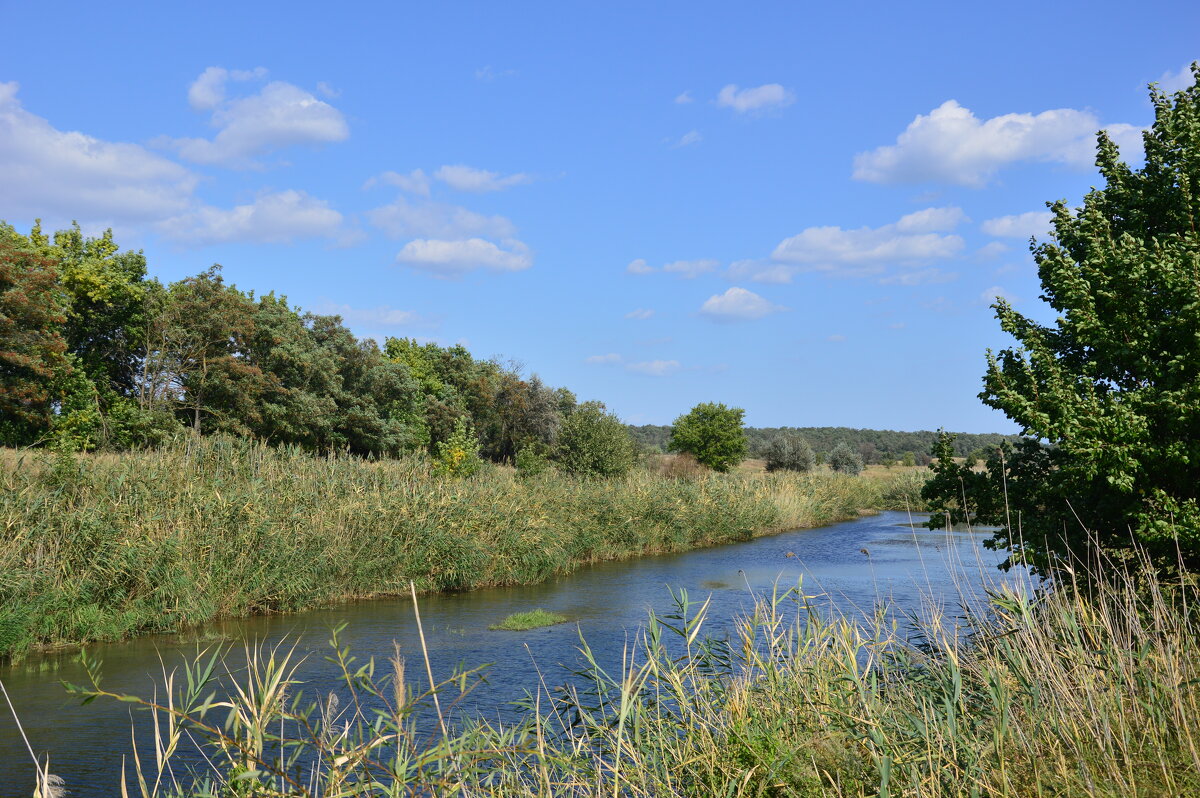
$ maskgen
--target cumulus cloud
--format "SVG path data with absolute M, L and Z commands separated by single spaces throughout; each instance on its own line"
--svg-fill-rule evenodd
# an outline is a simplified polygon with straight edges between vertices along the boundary
M 116 224 L 155 220 L 185 210 L 190 204 L 198 178 L 188 169 L 138 145 L 104 141 L 83 133 L 58 130 L 43 118 L 26 111 L 17 96 L 19 87 L 16 82 L 0 83 L 0 204 L 0 218 L 46 217 L 47 221 L 76 219 L 104 224 Z
M 198 163 L 249 166 L 254 164 L 254 158 L 284 147 L 299 145 L 311 145 L 342 141 L 349 137 L 349 126 L 340 111 L 301 88 L 282 81 L 270 82 L 257 93 L 234 99 L 225 99 L 225 88 L 228 80 L 249 80 L 264 76 L 263 71 L 239 72 L 211 66 L 189 88 L 189 103 L 198 110 L 212 111 L 211 124 L 219 130 L 212 139 L 196 138 L 160 139 L 159 143 L 174 149 L 184 158 Z
M 264 78 L 266 74 L 265 68 L 260 67 L 253 70 L 230 70 L 220 67 L 209 67 L 190 85 L 188 95 L 189 104 L 193 109 L 202 111 L 213 110 L 225 100 L 225 84 L 229 81 L 245 81 Z
M 883 146 L 855 156 L 853 175 L 856 179 L 881 183 L 915 183 L 931 181 L 980 188 L 1004 165 L 1026 161 L 1061 163 L 1074 168 L 1088 168 L 1094 161 L 1094 135 L 1102 126 L 1094 114 L 1069 108 L 1049 110 L 1037 114 L 1012 113 L 982 120 L 952 99 L 925 115 L 918 115 L 898 137 L 895 144 Z M 1119 123 L 1108 128 L 1115 141 L 1127 152 L 1140 141 L 1140 129 Z
M 1195 79 L 1192 73 L 1190 62 L 1176 71 L 1167 71 L 1156 81 L 1161 89 L 1166 92 L 1171 93 L 1185 89 L 1193 85 Z
M 287 243 L 300 239 L 321 238 L 336 238 L 342 235 L 343 216 L 323 201 L 315 198 L 302 191 L 289 190 L 261 195 L 252 203 L 225 209 L 209 206 L 201 206 L 167 219 L 158 224 L 159 232 L 177 242 L 190 245 L 205 245 L 230 242 Z
M 678 260 L 665 264 L 662 268 L 664 272 L 676 274 L 685 279 L 693 279 L 699 275 L 714 272 L 718 267 L 720 262 L 710 259 L 700 259 L 698 260 Z
M 986 220 L 981 224 L 982 231 L 990 236 L 1027 239 L 1035 236 L 1045 238 L 1050 234 L 1052 215 L 1049 211 L 1032 211 L 1020 214 L 1003 216 Z
M 394 171 L 386 171 L 367 180 L 364 185 L 364 189 L 371 188 L 377 185 L 389 185 L 394 186 L 407 193 L 425 197 L 430 196 L 430 179 L 422 169 L 416 169 L 407 174 L 398 173 Z
M 407 243 L 396 257 L 396 262 L 446 278 L 457 278 L 469 272 L 479 269 L 500 272 L 512 272 L 527 269 L 532 265 L 532 257 L 527 246 L 518 240 L 506 239 L 501 245 L 476 237 L 463 240 L 416 239 Z
M 626 365 L 626 369 L 631 372 L 647 376 L 662 377 L 678 372 L 681 368 L 680 362 L 676 360 L 655 360 L 653 361 L 630 363 Z
M 751 291 L 735 286 L 730 288 L 723 294 L 714 295 L 704 302 L 699 312 L 710 319 L 721 322 L 755 320 L 788 309 L 772 303 Z
M 716 101 L 717 106 L 729 108 L 738 113 L 744 113 L 785 107 L 795 101 L 795 96 L 780 84 L 773 83 L 752 88 L 740 89 L 736 84 L 728 84 L 719 91 Z
M 643 308 L 639 308 L 624 314 L 624 319 L 641 320 L 646 320 L 652 318 L 655 312 L 653 309 Z
M 606 354 L 590 356 L 585 359 L 585 363 L 591 364 L 612 365 L 621 363 L 623 359 L 622 356 L 616 353 L 608 353 Z
M 657 270 L 653 267 L 648 265 L 645 259 L 638 258 L 630 262 L 626 268 L 626 272 L 630 274 L 640 275 L 651 274 Z
M 412 203 L 402 197 L 389 204 L 366 212 L 369 221 L 392 238 L 424 238 L 448 240 L 478 237 L 512 238 L 516 233 L 516 228 L 508 218 L 497 215 L 483 215 L 459 206 L 434 202 Z
M 773 259 L 812 270 L 857 273 L 877 273 L 889 265 L 910 265 L 955 256 L 964 248 L 962 237 L 947 232 L 966 218 L 959 208 L 928 208 L 908 215 L 894 223 L 875 228 L 865 227 L 846 229 L 836 226 L 810 227 L 781 242 L 772 253 Z
M 503 176 L 496 172 L 479 169 L 459 164 L 461 165 L 444 165 L 435 172 L 433 176 L 456 190 L 477 193 L 492 192 L 531 182 L 532 178 L 524 173 L 519 173 Z
M 902 233 L 944 232 L 954 230 L 959 224 L 970 220 L 960 208 L 953 206 L 945 207 L 932 207 L 905 215 L 896 222 L 896 230 Z
M 689 91 L 685 91 L 675 97 L 674 102 L 676 104 L 689 104 L 694 101 Z
M 372 308 L 356 308 L 346 304 L 325 303 L 317 308 L 318 312 L 328 315 L 339 315 L 347 324 L 374 327 L 403 327 L 428 326 L 436 322 L 431 318 L 415 312 L 397 309 L 385 305 Z

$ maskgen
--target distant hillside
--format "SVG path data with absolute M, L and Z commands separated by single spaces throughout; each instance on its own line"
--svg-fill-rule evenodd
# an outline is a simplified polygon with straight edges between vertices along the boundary
M 839 443 L 843 442 L 859 452 L 867 464 L 879 463 L 888 458 L 902 460 L 905 452 L 911 452 L 918 463 L 927 463 L 937 432 L 928 430 L 911 432 L 833 427 L 785 427 L 781 428 L 746 428 L 752 458 L 761 456 L 775 435 L 785 432 L 797 434 L 804 438 L 818 454 L 827 454 Z M 672 427 L 662 425 L 630 426 L 629 430 L 643 449 L 665 452 Z M 954 445 L 957 456 L 965 456 L 971 452 L 993 446 L 1005 440 L 1015 440 L 1018 436 L 1008 436 L 995 433 L 980 434 L 957 433 Z

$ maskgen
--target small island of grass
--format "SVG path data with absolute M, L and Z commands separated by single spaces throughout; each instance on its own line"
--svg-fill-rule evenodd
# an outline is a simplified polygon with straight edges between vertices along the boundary
M 539 608 L 532 611 L 515 613 L 504 619 L 501 623 L 490 625 L 489 630 L 521 631 L 553 625 L 566 622 L 568 618 L 561 614 L 549 612 Z

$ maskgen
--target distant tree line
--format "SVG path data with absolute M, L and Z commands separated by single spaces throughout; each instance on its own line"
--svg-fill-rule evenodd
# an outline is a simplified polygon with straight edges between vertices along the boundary
M 917 465 L 929 465 L 931 453 L 940 433 L 936 431 L 905 432 L 888 430 L 857 429 L 844 427 L 782 427 L 762 428 L 746 427 L 745 431 L 750 457 L 766 459 L 776 439 L 800 438 L 812 449 L 819 462 L 828 463 L 832 453 L 842 444 L 858 455 L 866 465 L 895 463 L 900 464 L 908 460 Z M 956 433 L 952 443 L 954 456 L 964 458 L 973 454 L 980 459 L 1000 443 L 1017 441 L 1016 435 Z M 643 450 L 654 452 L 667 451 L 672 427 L 660 425 L 630 426 L 630 433 Z

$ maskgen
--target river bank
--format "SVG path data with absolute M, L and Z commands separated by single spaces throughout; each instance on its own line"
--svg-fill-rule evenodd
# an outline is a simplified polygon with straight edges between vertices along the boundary
M 680 480 L 641 470 L 620 481 L 586 481 L 550 473 L 524 479 L 510 470 L 491 466 L 464 480 L 434 476 L 422 459 L 371 461 L 348 457 L 323 457 L 236 440 L 208 439 L 183 447 L 120 455 L 49 455 L 7 450 L 0 457 L 0 575 L 0 657 L 18 657 L 35 649 L 184 629 L 221 618 L 294 611 L 357 598 L 403 594 L 411 581 L 423 592 L 536 583 L 588 563 L 716 545 L 788 529 L 813 527 L 914 501 L 914 479 L 864 479 L 832 474 L 708 474 Z
M 678 554 L 599 563 L 539 585 L 433 595 L 420 599 L 424 631 L 416 629 L 411 600 L 389 599 L 332 607 L 296 616 L 262 616 L 208 628 L 227 640 L 222 662 L 206 682 L 189 641 L 158 638 L 89 648 L 109 694 L 164 698 L 159 661 L 175 672 L 175 720 L 134 712 L 135 740 L 131 742 L 129 704 L 103 699 L 81 707 L 65 706 L 59 679 L 88 684 L 78 657 L 59 657 L 57 670 L 41 672 L 32 660 L 6 672 L 34 751 L 82 798 L 112 795 L 122 776 L 135 794 L 134 742 L 151 796 L 230 794 L 235 784 L 256 795 L 380 796 L 406 794 L 517 796 L 620 795 L 842 796 L 1083 795 L 1104 797 L 1194 795 L 1200 787 L 1193 722 L 1200 710 L 1200 650 L 1195 585 L 1124 579 L 1118 570 L 1088 589 L 1034 593 L 1032 581 L 994 568 L 1004 554 L 980 548 L 987 532 L 928 530 L 904 513 L 884 513 L 832 526 Z M 537 607 L 568 615 L 573 623 L 520 633 L 488 631 L 488 625 L 517 610 Z M 32 788 L 32 764 L 14 730 L 0 725 L 0 749 L 14 752 L 11 762 L 0 762 L 0 782 Z M 237 724 L 222 728 L 223 708 L 200 717 L 184 708 L 212 692 L 236 710 Z M 441 733 L 428 687 L 424 640 L 448 729 Z M 283 763 L 271 738 L 282 728 L 299 766 Z M 486 682 L 463 694 L 476 679 L 466 673 L 490 662 Z M 205 759 L 191 749 L 191 737 L 210 741 Z M 667 585 L 687 600 L 683 611 L 669 598 Z M 527 691 L 536 696 L 521 707 L 506 704 Z M 181 737 L 173 756 L 155 757 Z M 337 649 L 325 644 L 337 627 Z

